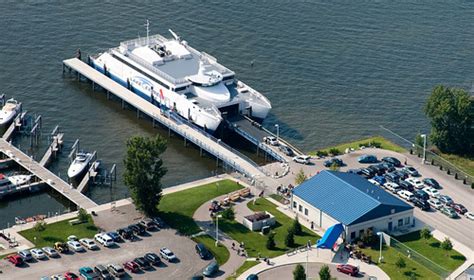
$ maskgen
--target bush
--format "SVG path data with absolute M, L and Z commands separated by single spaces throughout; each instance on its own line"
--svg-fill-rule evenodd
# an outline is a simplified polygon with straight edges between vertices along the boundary
M 396 262 L 395 264 L 398 268 L 402 268 L 406 267 L 406 263 L 403 257 L 400 256 Z
M 306 280 L 306 274 L 304 268 L 301 264 L 298 264 L 294 270 L 293 273 L 293 279 L 296 280 Z
M 448 251 L 452 250 L 453 246 L 451 241 L 447 236 L 441 244 L 441 248 L 447 251 Z
M 274 232 L 271 232 L 268 236 L 266 244 L 266 248 L 270 250 L 274 250 L 276 246 L 274 238 L 275 234 Z
M 328 152 L 326 151 L 322 151 L 320 150 L 316 152 L 316 155 L 319 157 L 324 157 L 328 156 Z
M 428 227 L 424 227 L 424 228 L 420 230 L 420 237 L 426 240 L 429 240 L 432 236 L 431 232 Z
M 292 229 L 290 228 L 288 231 L 288 232 L 285 239 L 285 245 L 288 247 L 294 247 L 295 245 L 294 237 L 294 233 Z
M 294 221 L 292 226 L 292 230 L 295 236 L 296 235 L 302 235 L 303 233 L 302 227 L 299 221 L 298 216 L 297 216 Z
M 367 245 L 371 245 L 375 243 L 376 241 L 376 236 L 371 229 L 368 229 L 362 234 L 361 239 L 362 242 Z
M 233 207 L 230 207 L 226 209 L 222 212 L 222 217 L 228 220 L 234 220 L 235 216 L 235 213 Z
M 341 153 L 342 152 L 338 149 L 336 148 L 333 148 L 329 149 L 329 154 L 332 154 L 334 156 L 340 155 Z
M 319 276 L 321 280 L 330 280 L 331 278 L 330 270 L 328 266 L 329 265 L 323 265 L 320 270 L 319 272 Z
M 83 222 L 83 223 L 88 221 L 88 218 L 89 216 L 86 210 L 82 208 L 80 208 L 78 212 L 78 216 L 77 217 L 79 221 Z
M 46 222 L 42 221 L 38 221 L 34 226 L 34 230 L 38 232 L 44 231 L 46 228 Z

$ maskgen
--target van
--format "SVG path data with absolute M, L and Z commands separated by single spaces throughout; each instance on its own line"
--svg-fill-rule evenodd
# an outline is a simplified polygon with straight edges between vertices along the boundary
M 409 191 L 405 190 L 402 190 L 397 193 L 401 198 L 402 198 L 408 201 L 413 201 L 415 197 L 414 194 Z

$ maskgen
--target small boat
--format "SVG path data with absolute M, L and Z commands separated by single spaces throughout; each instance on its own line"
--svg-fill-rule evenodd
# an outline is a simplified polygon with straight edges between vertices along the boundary
M 17 187 L 17 186 L 21 186 L 29 182 L 30 181 L 32 176 L 30 175 L 12 175 L 14 176 L 9 176 L 8 179 L 11 183 L 13 185 Z
M 4 125 L 7 124 L 13 120 L 20 110 L 21 106 L 19 102 L 16 100 L 12 98 L 12 99 L 7 100 L 5 104 L 0 112 L 0 125 Z
M 87 167 L 92 159 L 93 155 L 90 153 L 78 152 L 75 158 L 71 164 L 68 170 L 68 176 L 69 178 L 73 178 L 79 175 L 84 171 L 85 171 Z

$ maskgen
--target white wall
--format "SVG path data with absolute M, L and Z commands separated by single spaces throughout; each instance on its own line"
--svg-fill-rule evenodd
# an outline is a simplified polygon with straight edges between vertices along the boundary
M 325 230 L 326 229 L 340 222 L 318 209 L 312 206 L 301 199 L 299 197 L 293 196 L 291 204 L 292 210 L 297 214 L 300 219 L 303 219 L 309 222 L 313 222 L 315 227 L 321 228 Z M 293 206 L 295 201 L 297 203 L 297 207 L 295 209 Z M 305 214 L 305 208 L 307 211 L 308 215 Z M 301 204 L 302 211 L 299 210 Z

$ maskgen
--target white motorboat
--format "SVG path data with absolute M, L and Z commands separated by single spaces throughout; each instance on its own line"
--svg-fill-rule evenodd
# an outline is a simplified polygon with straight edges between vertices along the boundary
M 79 175 L 84 171 L 85 171 L 93 157 L 92 153 L 78 152 L 75 158 L 71 164 L 68 170 L 68 176 L 69 178 L 73 178 Z
M 7 100 L 5 104 L 0 112 L 0 125 L 4 125 L 7 124 L 13 120 L 20 110 L 21 105 L 18 101 L 12 98 L 12 99 Z
M 9 176 L 8 179 L 11 183 L 13 185 L 16 187 L 26 184 L 31 180 L 32 176 L 30 175 L 12 175 L 14 176 Z

